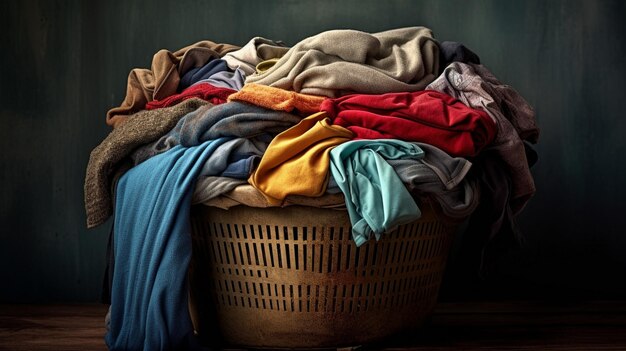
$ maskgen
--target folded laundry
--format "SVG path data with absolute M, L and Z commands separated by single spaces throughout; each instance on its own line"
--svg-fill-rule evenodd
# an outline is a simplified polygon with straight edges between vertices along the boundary
M 334 97 L 352 93 L 377 94 L 389 92 L 421 90 L 437 76 L 439 69 L 439 56 L 438 47 L 430 29 L 423 27 L 407 27 L 372 34 L 354 30 L 330 30 L 302 40 L 290 49 L 270 68 L 260 73 L 249 75 L 245 82 L 267 85 L 308 94 Z
M 214 58 L 218 58 L 229 52 L 237 50 L 237 46 L 226 44 L 219 44 L 209 41 L 202 41 L 173 52 L 162 50 L 158 51 L 153 57 L 151 69 L 136 68 L 131 71 L 128 77 L 127 89 L 125 99 L 119 107 L 112 108 L 107 112 L 106 121 L 108 125 L 116 127 L 125 121 L 127 116 L 139 111 L 150 101 L 163 99 L 176 93 L 179 85 L 180 77 L 193 68 L 202 66 Z
M 428 90 L 427 91 L 392 93 L 377 95 L 355 94 L 333 99 L 325 99 L 320 109 L 327 112 L 335 124 L 345 127 L 355 133 L 356 138 L 365 139 L 387 138 L 421 142 L 433 145 L 454 156 L 474 156 L 494 139 L 496 131 L 495 122 L 483 111 L 470 108 L 451 96 L 436 91 Z

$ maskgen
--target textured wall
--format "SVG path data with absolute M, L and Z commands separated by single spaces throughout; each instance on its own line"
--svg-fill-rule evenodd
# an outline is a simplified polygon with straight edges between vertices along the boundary
M 3 50 L 0 72 L 0 302 L 91 301 L 98 300 L 109 223 L 94 230 L 85 230 L 82 189 L 84 172 L 90 150 L 104 138 L 110 129 L 104 123 L 105 110 L 122 102 L 128 71 L 134 67 L 149 67 L 152 55 L 161 47 L 173 50 L 202 39 L 244 45 L 253 35 L 282 40 L 289 44 L 327 29 L 352 28 L 372 32 L 403 26 L 424 25 L 432 28 L 437 39 L 461 41 L 477 52 L 497 77 L 515 87 L 535 106 L 542 133 L 537 149 L 541 159 L 533 169 L 539 191 L 519 220 L 527 239 L 524 249 L 500 255 L 495 271 L 483 282 L 468 280 L 461 270 L 451 269 L 444 292 L 445 299 L 484 298 L 614 298 L 626 296 L 626 216 L 622 215 L 625 186 L 626 120 L 622 114 L 624 72 L 622 62 L 626 54 L 625 32 L 626 3 L 622 1 L 367 1 L 162 1 L 99 1 L 8 0 L 0 4 L 0 43 Z

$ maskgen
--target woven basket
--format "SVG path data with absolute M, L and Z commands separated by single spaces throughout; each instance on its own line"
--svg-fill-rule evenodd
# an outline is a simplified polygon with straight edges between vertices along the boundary
M 300 206 L 280 208 L 259 208 L 239 206 L 226 210 L 205 206 L 195 206 L 192 211 L 192 234 L 194 250 L 190 270 L 191 297 L 190 304 L 191 315 L 199 335 L 210 339 L 219 333 L 226 344 L 247 347 L 264 348 L 319 348 L 366 344 L 402 331 L 418 328 L 431 313 L 435 305 L 444 268 L 455 228 L 438 220 L 430 208 L 424 205 L 421 219 L 384 235 L 380 241 L 371 240 L 357 249 L 351 238 L 349 218 L 346 211 Z

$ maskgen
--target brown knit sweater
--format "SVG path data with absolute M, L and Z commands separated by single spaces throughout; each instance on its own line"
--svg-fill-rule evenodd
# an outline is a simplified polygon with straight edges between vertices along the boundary
M 140 146 L 154 141 L 173 128 L 180 119 L 188 113 L 194 111 L 201 106 L 208 104 L 205 100 L 195 98 L 186 100 L 172 107 L 150 110 L 144 110 L 128 116 L 126 122 L 114 129 L 91 153 L 86 172 L 84 191 L 87 227 L 91 228 L 103 223 L 111 216 L 113 210 L 111 194 L 112 179 L 116 169 L 126 157 L 130 155 L 133 150 Z

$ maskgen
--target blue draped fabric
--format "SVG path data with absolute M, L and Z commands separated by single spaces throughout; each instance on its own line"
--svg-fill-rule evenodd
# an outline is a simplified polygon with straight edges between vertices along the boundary
M 188 309 L 187 271 L 192 253 L 189 217 L 192 195 L 198 174 L 208 157 L 229 138 L 220 138 L 191 147 L 176 146 L 164 153 L 154 156 L 128 171 L 119 181 L 117 188 L 114 249 L 115 265 L 112 288 L 110 329 L 105 338 L 109 350 L 191 350 L 200 348 L 193 335 L 193 329 Z

